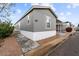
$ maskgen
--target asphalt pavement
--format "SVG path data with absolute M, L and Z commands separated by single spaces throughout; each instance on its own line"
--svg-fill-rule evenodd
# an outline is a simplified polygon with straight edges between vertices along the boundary
M 75 34 L 71 36 L 60 46 L 53 51 L 53 48 L 51 49 L 52 51 L 49 55 L 48 53 L 48 56 L 79 56 L 79 32 L 76 32 Z M 50 52 L 50 51 L 49 50 L 49 52 Z

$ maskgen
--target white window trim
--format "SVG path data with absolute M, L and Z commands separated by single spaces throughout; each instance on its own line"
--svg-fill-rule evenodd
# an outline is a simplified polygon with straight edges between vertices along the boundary
M 19 23 L 19 31 L 20 29 L 20 21 Z
M 51 18 L 48 16 L 46 16 L 45 28 L 48 29 L 51 29 L 51 20 L 50 22 Z M 47 21 L 48 19 L 50 23 L 50 27 L 48 28 L 47 25 Z
M 30 19 L 28 14 L 27 19 L 27 25 L 30 25 Z M 28 22 L 29 20 L 29 24 Z

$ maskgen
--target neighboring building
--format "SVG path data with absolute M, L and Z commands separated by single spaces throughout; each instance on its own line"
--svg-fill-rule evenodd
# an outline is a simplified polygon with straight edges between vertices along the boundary
M 62 33 L 66 32 L 66 28 L 69 27 L 71 27 L 74 31 L 74 25 L 70 23 L 72 22 L 66 21 L 68 22 L 63 22 L 57 19 L 56 22 L 56 29 L 57 33 Z
M 72 27 L 71 22 L 67 21 L 63 23 L 67 24 L 66 25 L 66 27 L 71 27 L 71 25 Z
M 62 21 L 61 21 L 57 19 L 56 22 L 56 31 L 58 32 L 62 32 L 63 30 L 63 25 Z
M 66 23 L 63 22 L 57 19 L 56 22 L 56 29 L 57 33 L 61 33 L 65 32 L 66 27 Z
M 76 31 L 76 29 L 75 24 L 74 26 L 71 22 L 71 27 L 74 32 Z
M 32 6 L 32 8 L 28 11 L 27 12 L 20 20 L 16 22 L 15 26 L 16 28 L 15 29 L 20 31 L 23 35 L 30 39 L 31 39 L 35 41 L 41 40 L 46 38 L 51 37 L 56 35 L 56 21 L 57 17 L 50 7 L 46 6 L 42 6 L 34 5 L 36 6 Z
M 79 31 L 79 23 L 76 28 L 76 31 Z

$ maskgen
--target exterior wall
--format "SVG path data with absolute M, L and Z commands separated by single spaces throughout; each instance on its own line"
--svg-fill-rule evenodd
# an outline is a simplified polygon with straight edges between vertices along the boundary
M 47 9 L 42 10 L 44 9 L 34 9 L 32 13 L 33 17 L 32 15 L 33 25 L 33 31 L 35 32 L 48 31 L 56 30 L 56 19 L 54 15 L 52 15 L 52 13 Z M 52 18 L 50 20 L 51 24 L 51 28 L 49 29 L 46 28 L 46 19 L 47 21 L 46 16 L 50 16 Z M 37 22 L 34 21 L 37 20 Z
M 35 32 L 48 31 L 56 30 L 56 19 L 54 15 L 48 10 L 50 9 L 34 9 L 33 11 L 26 16 L 20 21 L 20 30 L 28 31 Z M 46 26 L 46 16 L 52 17 L 51 18 L 50 20 L 51 24 L 51 28 L 47 29 Z M 30 24 L 27 23 L 28 17 L 27 16 L 29 15 L 30 20 Z M 37 22 L 34 21 L 37 20 Z
M 21 31 L 22 34 L 28 38 L 34 41 L 38 41 L 46 38 L 51 37 L 56 35 L 56 31 L 47 31 L 39 32 L 35 32 L 25 31 Z
M 28 38 L 33 40 L 34 41 L 38 41 L 42 39 L 43 39 L 57 35 L 56 34 L 56 19 L 54 15 L 48 10 L 50 9 L 43 9 L 45 10 L 41 9 L 34 9 L 33 12 L 32 10 L 30 14 L 29 12 L 30 24 L 26 23 L 29 21 L 27 21 L 28 17 L 28 15 L 26 16 L 21 20 L 20 21 L 19 25 L 20 31 L 22 34 Z M 52 18 L 50 20 L 51 24 L 51 28 L 47 29 L 46 26 L 46 19 L 47 21 L 46 16 L 50 16 Z M 37 21 L 36 22 L 36 20 L 37 20 Z
M 66 32 L 66 28 L 69 27 L 66 23 L 63 23 L 63 28 L 64 32 Z
M 56 26 L 56 30 L 57 32 L 61 32 L 62 28 L 62 23 L 61 22 L 57 22 Z
M 31 13 L 29 14 L 22 19 L 20 22 L 20 30 L 29 31 L 33 31 L 33 26 L 32 17 Z M 28 15 L 29 15 L 29 19 L 30 23 L 28 25 Z
M 56 31 L 59 32 L 65 32 L 66 25 L 65 25 L 62 23 L 57 23 L 56 26 Z
M 15 31 L 20 30 L 20 22 L 18 22 L 15 26 L 14 32 Z

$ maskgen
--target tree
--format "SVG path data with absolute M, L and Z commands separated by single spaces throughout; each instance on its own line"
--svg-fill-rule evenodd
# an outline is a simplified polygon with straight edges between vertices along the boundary
M 16 12 L 11 9 L 16 5 L 12 3 L 0 3 L 0 21 L 3 20 L 10 20 L 12 19 L 9 19 L 10 15 L 14 13 L 14 12 Z
M 5 38 L 9 36 L 13 33 L 14 27 L 11 22 L 12 21 L 4 21 L 6 22 L 1 22 L 0 25 L 0 39 L 1 39 Z
M 14 14 L 14 11 L 12 9 L 13 6 L 15 6 L 15 4 L 9 3 L 0 3 L 0 39 L 3 38 L 10 36 L 13 32 L 14 28 L 14 27 L 11 22 L 11 21 L 10 17 L 9 19 L 10 15 Z

